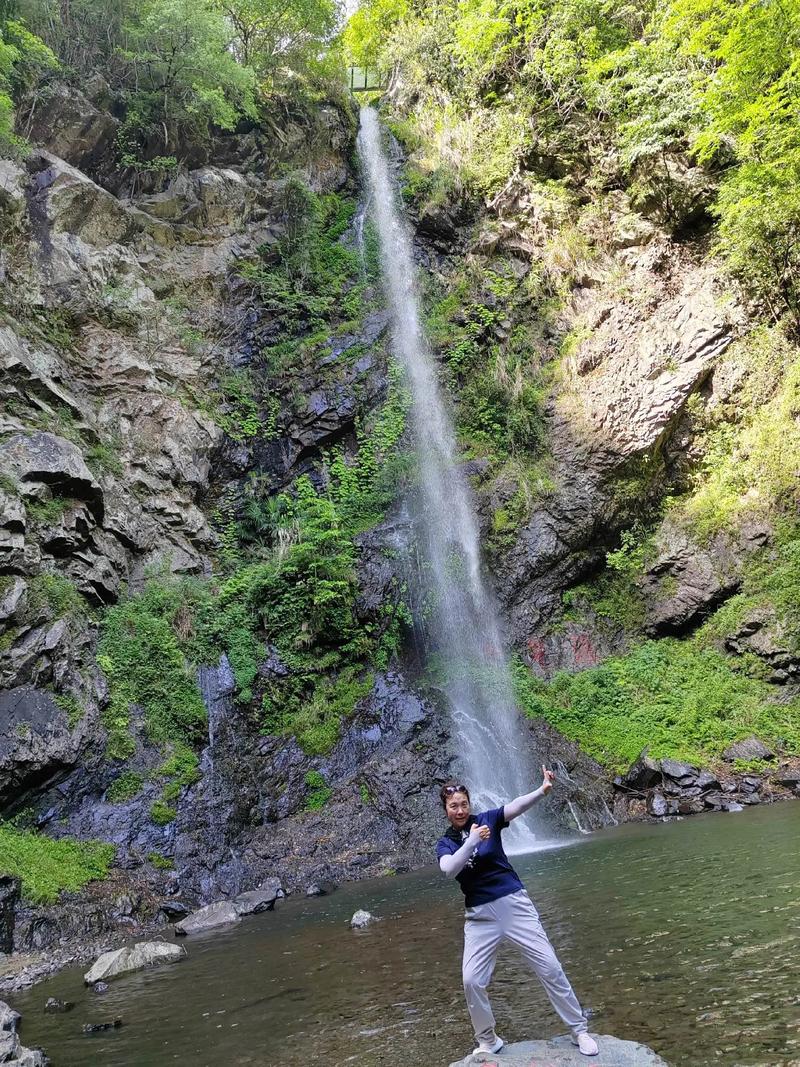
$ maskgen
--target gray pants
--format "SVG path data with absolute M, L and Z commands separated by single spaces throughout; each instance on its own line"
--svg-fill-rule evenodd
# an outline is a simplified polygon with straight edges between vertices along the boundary
M 495 1021 L 487 993 L 487 988 L 492 978 L 498 946 L 504 938 L 518 946 L 541 982 L 554 1008 L 573 1034 L 588 1030 L 587 1020 L 541 924 L 538 914 L 526 891 L 521 890 L 491 902 L 466 909 L 463 966 L 463 984 L 473 1027 L 478 1041 L 492 1041 L 495 1035 Z

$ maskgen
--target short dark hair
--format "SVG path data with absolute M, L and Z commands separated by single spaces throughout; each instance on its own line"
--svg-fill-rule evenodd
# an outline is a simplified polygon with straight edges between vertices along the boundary
M 448 797 L 456 793 L 462 793 L 466 795 L 468 801 L 470 801 L 470 796 L 469 791 L 466 786 L 453 780 L 444 784 L 441 788 L 440 795 L 443 807 L 446 809 Z

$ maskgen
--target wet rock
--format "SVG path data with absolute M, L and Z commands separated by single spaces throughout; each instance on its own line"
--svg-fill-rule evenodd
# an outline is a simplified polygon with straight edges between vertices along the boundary
M 755 776 L 749 775 L 741 778 L 739 784 L 739 789 L 742 794 L 751 794 L 759 791 L 762 787 L 762 778 Z
M 102 995 L 108 991 L 109 987 L 108 983 L 103 981 L 97 981 L 92 987 L 92 992 L 98 995 Z
M 259 888 L 254 890 L 244 892 L 236 896 L 232 903 L 239 916 L 254 914 L 273 909 L 276 900 L 285 895 L 279 879 L 271 879 Z
M 661 767 L 659 762 L 650 758 L 645 750 L 628 770 L 625 775 L 614 781 L 618 788 L 643 791 L 661 783 L 662 779 Z
M 682 799 L 678 801 L 678 813 L 682 815 L 698 814 L 705 810 L 705 804 L 703 799 L 698 798 L 696 799 Z
M 356 929 L 365 928 L 373 922 L 377 921 L 377 918 L 369 912 L 365 910 L 359 909 L 353 915 L 350 921 L 351 928 Z
M 787 788 L 794 788 L 800 785 L 800 770 L 796 769 L 779 769 L 772 777 L 772 781 Z
M 740 804 L 734 801 L 729 801 L 724 805 L 724 809 L 729 812 L 739 812 L 744 810 L 744 807 Z
M 678 812 L 678 801 L 666 798 L 662 792 L 658 790 L 653 790 L 647 798 L 647 804 L 646 806 L 648 814 L 655 817 L 663 817 L 673 815 Z
M 476 1063 L 495 1064 L 502 1063 L 503 1067 L 530 1067 L 534 1064 L 545 1064 L 549 1067 L 584 1067 L 593 1060 L 581 1055 L 569 1036 L 563 1036 L 548 1040 L 533 1040 L 507 1044 L 499 1057 L 485 1054 L 470 1056 L 453 1063 L 449 1067 L 470 1067 Z M 608 1035 L 593 1034 L 599 1046 L 598 1064 L 607 1064 L 616 1067 L 670 1067 L 667 1063 L 651 1049 L 637 1042 L 627 1041 Z
M 736 742 L 730 746 L 722 753 L 722 758 L 729 763 L 738 760 L 771 760 L 775 758 L 775 752 L 754 735 L 750 737 Z
M 173 922 L 180 920 L 189 914 L 191 910 L 189 905 L 179 900 L 170 900 L 162 901 L 159 906 L 159 911 L 168 921 Z
M 698 773 L 694 784 L 702 791 L 711 790 L 720 788 L 720 784 L 715 775 L 711 771 L 703 770 Z
M 686 763 L 670 759 L 661 759 L 661 770 L 664 776 L 674 781 L 682 787 L 688 787 L 696 784 L 699 772 L 698 768 L 692 766 Z
M 228 901 L 220 901 L 206 906 L 192 913 L 185 919 L 175 925 L 175 934 L 184 935 L 198 933 L 240 921 L 240 914 L 235 904 Z
M 20 1041 L 17 1032 L 21 1016 L 4 1002 L 0 1000 L 0 1064 L 4 1064 L 8 1067 L 47 1067 L 49 1060 L 40 1049 L 30 1049 L 23 1046 Z
M 13 950 L 14 942 L 15 908 L 20 895 L 20 882 L 18 878 L 8 875 L 0 875 L 0 953 L 10 954 Z
M 139 943 L 130 948 L 123 948 L 105 953 L 99 958 L 84 976 L 84 980 L 87 985 L 93 985 L 102 980 L 107 980 L 129 972 L 165 963 L 177 962 L 187 956 L 184 947 L 165 942 L 157 941 Z
M 73 1010 L 75 1006 L 74 1002 L 59 999 L 53 997 L 49 997 L 46 1002 L 44 1008 L 44 1013 L 53 1014 L 66 1013 Z

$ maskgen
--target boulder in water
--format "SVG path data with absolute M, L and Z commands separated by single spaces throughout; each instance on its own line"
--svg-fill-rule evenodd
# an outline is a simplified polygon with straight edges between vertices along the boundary
M 30 1049 L 21 1045 L 17 1032 L 20 1019 L 20 1015 L 4 1002 L 0 1000 L 0 1063 L 10 1067 L 47 1067 L 49 1060 L 40 1049 Z
M 351 928 L 356 929 L 365 928 L 373 922 L 378 921 L 377 918 L 368 911 L 359 909 L 355 912 L 350 921 Z
M 240 916 L 253 914 L 273 909 L 276 900 L 283 896 L 284 892 L 279 879 L 271 877 L 257 889 L 241 893 L 235 897 L 232 903 L 237 912 Z
M 84 980 L 87 985 L 93 985 L 102 980 L 106 980 L 122 974 L 167 962 L 175 962 L 186 956 L 184 947 L 161 941 L 139 943 L 133 946 L 103 953 L 84 976 Z
M 206 906 L 194 912 L 174 926 L 177 935 L 184 935 L 201 932 L 240 921 L 240 914 L 235 904 L 229 901 L 219 901 Z
M 49 997 L 46 1002 L 44 1008 L 44 1012 L 50 1014 L 65 1013 L 73 1010 L 75 1006 L 74 1002 L 62 1000 L 53 997 Z
M 124 1021 L 118 1017 L 116 1019 L 95 1023 L 87 1023 L 82 1026 L 82 1033 L 93 1033 L 102 1032 L 114 1029 L 118 1029 L 122 1027 Z
M 597 1059 L 589 1059 L 581 1054 L 568 1035 L 549 1040 L 536 1040 L 512 1043 L 504 1046 L 500 1054 L 481 1053 L 452 1063 L 449 1067 L 474 1067 L 477 1063 L 492 1064 L 498 1067 L 530 1067 L 534 1064 L 546 1064 L 550 1067 L 584 1067 L 592 1063 L 613 1065 L 613 1067 L 669 1067 L 668 1063 L 647 1046 L 631 1041 L 625 1041 L 609 1035 L 594 1035 L 599 1045 L 599 1055 Z

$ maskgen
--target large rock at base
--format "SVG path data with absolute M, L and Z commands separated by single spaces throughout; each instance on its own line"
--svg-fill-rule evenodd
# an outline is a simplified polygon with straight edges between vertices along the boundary
M 257 889 L 240 893 L 232 902 L 235 909 L 240 916 L 254 914 L 273 909 L 276 900 L 285 895 L 279 879 L 273 878 L 268 880 Z
M 549 1040 L 537 1040 L 513 1043 L 505 1045 L 500 1055 L 483 1053 L 453 1062 L 449 1067 L 470 1067 L 479 1063 L 494 1064 L 498 1067 L 531 1067 L 540 1063 L 549 1067 L 584 1067 L 588 1062 L 601 1067 L 669 1067 L 668 1063 L 647 1046 L 631 1041 L 626 1041 L 607 1035 L 595 1035 L 599 1046 L 599 1055 L 590 1059 L 585 1058 L 572 1043 L 570 1038 L 565 1036 Z
M 20 1015 L 4 1002 L 0 1000 L 0 1063 L 8 1067 L 47 1067 L 49 1060 L 40 1049 L 29 1049 L 21 1045 L 16 1031 L 20 1020 Z
M 175 925 L 176 934 L 183 935 L 201 932 L 221 926 L 240 922 L 240 915 L 235 904 L 228 901 L 220 901 L 203 907 Z
M 97 981 L 106 980 L 130 972 L 164 963 L 176 962 L 185 957 L 186 953 L 182 946 L 166 942 L 157 941 L 139 943 L 133 946 L 103 953 L 84 976 L 84 980 L 87 985 L 94 985 Z

